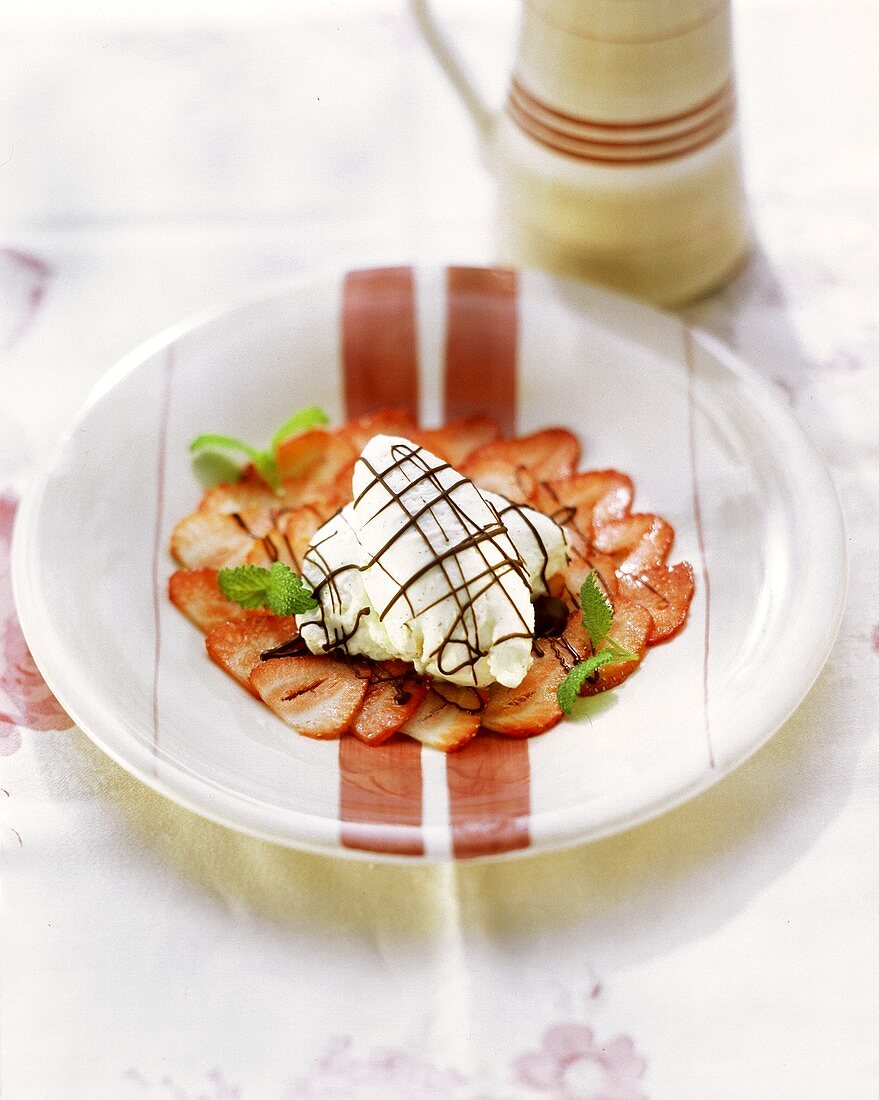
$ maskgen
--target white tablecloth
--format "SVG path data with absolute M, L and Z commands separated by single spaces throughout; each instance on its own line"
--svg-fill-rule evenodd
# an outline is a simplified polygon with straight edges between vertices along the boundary
M 802 707 L 763 751 L 708 793 L 654 822 L 586 848 L 492 865 L 416 868 L 338 861 L 279 849 L 208 824 L 143 788 L 67 724 L 28 665 L 11 609 L 5 551 L 15 495 L 101 373 L 140 340 L 195 310 L 252 289 L 256 282 L 312 266 L 493 259 L 492 190 L 464 116 L 423 51 L 400 3 L 389 0 L 219 12 L 162 5 L 123 27 L 100 4 L 50 18 L 43 3 L 0 43 L 0 195 L 5 221 L 0 262 L 0 619 L 0 838 L 3 880 L 0 1086 L 4 1100 L 168 1097 L 183 1100 L 276 1100 L 311 1096 L 699 1100 L 875 1100 L 879 1091 L 879 329 L 877 8 L 870 3 L 750 1 L 737 8 L 738 68 L 749 182 L 760 247 L 748 270 L 724 292 L 688 310 L 688 317 L 725 339 L 781 388 L 830 463 L 845 507 L 851 557 L 850 598 L 838 645 Z M 453 5 L 464 38 L 487 83 L 500 87 L 516 12 L 514 4 Z

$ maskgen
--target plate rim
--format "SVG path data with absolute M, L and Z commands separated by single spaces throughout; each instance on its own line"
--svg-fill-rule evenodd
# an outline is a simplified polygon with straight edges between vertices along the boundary
M 295 291 L 298 287 L 335 281 L 351 270 L 377 270 L 388 265 L 371 265 L 365 268 L 337 267 L 318 268 L 260 284 L 252 291 L 195 313 L 136 345 L 100 377 L 83 403 L 27 483 L 20 500 L 13 534 L 11 565 L 13 596 L 24 636 L 34 660 L 58 700 L 82 732 L 122 768 L 162 796 L 215 823 L 275 844 L 335 857 L 407 864 L 462 862 L 428 842 L 425 854 L 417 857 L 347 848 L 340 843 L 337 819 L 295 810 L 283 810 L 285 829 L 259 826 L 256 815 L 244 821 L 234 810 L 261 803 L 237 790 L 225 789 L 233 801 L 224 811 L 212 805 L 218 789 L 180 765 L 162 764 L 168 779 L 143 763 L 141 747 L 128 733 L 128 743 L 135 750 L 128 757 L 89 720 L 83 722 L 75 687 L 70 690 L 58 666 L 64 658 L 52 653 L 51 639 L 41 636 L 36 601 L 31 599 L 28 566 L 37 537 L 41 507 L 52 476 L 75 434 L 102 399 L 151 358 L 188 334 L 237 311 Z M 815 641 L 811 658 L 795 688 L 779 693 L 783 701 L 760 726 L 758 736 L 749 738 L 717 766 L 674 770 L 683 780 L 666 794 L 597 825 L 583 824 L 608 795 L 593 801 L 588 815 L 579 807 L 542 811 L 533 821 L 552 822 L 527 848 L 479 855 L 465 861 L 475 863 L 538 855 L 587 843 L 620 833 L 668 812 L 716 785 L 756 753 L 779 731 L 811 691 L 833 647 L 846 605 L 849 568 L 844 516 L 835 483 L 822 454 L 791 409 L 782 402 L 767 380 L 735 351 L 718 338 L 673 314 L 606 289 L 520 267 L 520 274 L 532 274 L 545 281 L 532 283 L 528 293 L 544 295 L 557 285 L 619 303 L 652 320 L 681 324 L 715 361 L 749 387 L 757 390 L 788 423 L 824 481 L 825 518 L 838 536 L 838 553 L 832 556 L 837 570 L 825 590 L 833 592 L 832 613 L 825 623 L 822 642 Z M 444 270 L 448 265 L 440 263 L 413 263 L 415 272 Z M 418 828 L 427 841 L 432 826 L 426 824 Z M 645 346 L 637 336 L 622 333 L 633 342 Z M 399 825 L 400 836 L 415 827 Z

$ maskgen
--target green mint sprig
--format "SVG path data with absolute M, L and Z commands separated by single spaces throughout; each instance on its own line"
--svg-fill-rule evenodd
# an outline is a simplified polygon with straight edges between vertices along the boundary
M 596 572 L 592 570 L 583 582 L 580 592 L 580 601 L 583 625 L 588 635 L 594 651 L 590 657 L 574 666 L 559 686 L 557 693 L 558 704 L 566 715 L 570 716 L 584 682 L 604 666 L 639 659 L 638 655 L 624 648 L 608 636 L 613 623 L 613 608 L 601 587 Z
M 300 577 L 282 562 L 274 562 L 270 569 L 250 564 L 219 570 L 218 581 L 220 590 L 225 597 L 246 609 L 266 608 L 279 615 L 291 615 L 300 614 L 318 606 L 313 594 L 305 585 Z
M 192 441 L 189 448 L 191 453 L 196 454 L 207 451 L 230 450 L 246 454 L 264 481 L 277 492 L 280 488 L 280 476 L 277 464 L 277 450 L 282 443 L 292 436 L 311 428 L 326 425 L 329 421 L 325 412 L 317 406 L 309 406 L 294 413 L 273 435 L 269 447 L 265 449 L 256 448 L 237 438 L 215 433 L 202 434 Z

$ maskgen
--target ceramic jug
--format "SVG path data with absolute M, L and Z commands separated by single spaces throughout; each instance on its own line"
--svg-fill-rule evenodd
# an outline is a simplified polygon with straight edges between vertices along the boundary
M 502 112 L 491 112 L 434 19 L 427 0 L 410 0 L 410 7 L 426 41 L 467 108 L 478 131 L 486 163 L 498 181 L 501 259 L 594 280 L 663 305 L 679 305 L 721 285 L 739 268 L 748 253 L 750 236 L 740 163 L 732 56 L 730 0 L 522 0 L 521 27 L 508 95 Z

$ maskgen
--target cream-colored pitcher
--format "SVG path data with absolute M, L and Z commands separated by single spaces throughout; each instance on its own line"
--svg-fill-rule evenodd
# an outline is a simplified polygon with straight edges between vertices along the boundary
M 499 184 L 502 258 L 594 280 L 664 305 L 678 305 L 723 284 L 741 264 L 749 248 L 749 228 L 742 185 L 732 62 L 730 0 L 524 0 L 518 47 L 506 103 L 499 115 L 490 112 L 435 22 L 426 0 L 409 0 L 426 41 L 468 109 L 480 135 L 485 159 Z

